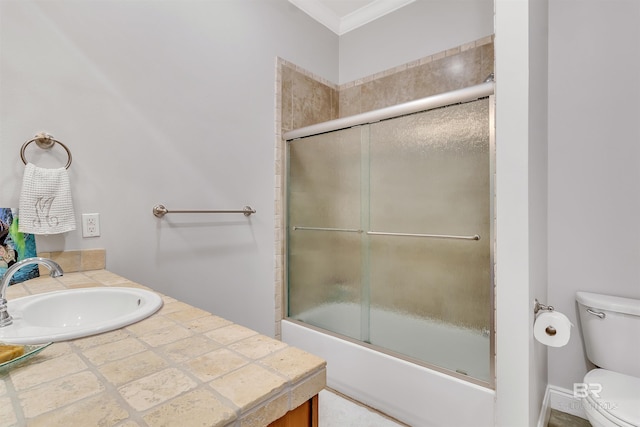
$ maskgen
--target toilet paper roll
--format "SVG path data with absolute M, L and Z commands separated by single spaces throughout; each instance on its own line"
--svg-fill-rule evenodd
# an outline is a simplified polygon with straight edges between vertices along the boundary
M 570 338 L 571 328 L 573 325 L 565 315 L 556 311 L 550 311 L 548 312 L 544 312 L 538 315 L 534 323 L 534 336 L 536 340 L 545 345 L 553 347 L 561 347 L 567 344 Z

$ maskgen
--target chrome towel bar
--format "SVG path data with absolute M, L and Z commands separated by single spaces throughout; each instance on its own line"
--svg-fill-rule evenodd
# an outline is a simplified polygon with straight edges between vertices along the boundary
M 170 213 L 242 213 L 248 217 L 252 214 L 257 212 L 249 206 L 245 206 L 243 209 L 239 210 L 168 210 L 163 204 L 158 204 L 153 207 L 153 215 L 159 218 L 163 218 L 165 214 Z
M 446 239 L 471 240 L 480 240 L 480 236 L 476 234 L 471 236 L 457 235 L 422 234 L 408 233 L 378 232 L 376 231 L 367 231 L 366 234 L 369 235 L 390 236 L 411 237 L 437 238 Z M 312 227 L 296 226 L 291 227 L 294 231 L 298 230 L 317 231 L 325 231 L 348 232 L 354 232 L 361 233 L 365 231 L 358 229 L 332 228 Z

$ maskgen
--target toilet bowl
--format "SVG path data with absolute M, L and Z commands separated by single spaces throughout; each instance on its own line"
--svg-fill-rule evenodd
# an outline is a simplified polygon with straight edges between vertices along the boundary
M 627 427 L 640 427 L 640 378 L 614 372 L 603 369 L 595 369 L 588 372 L 583 381 L 585 384 L 598 385 L 590 388 L 586 396 L 582 398 L 583 406 L 591 423 L 594 427 L 606 427 L 610 426 Z
M 589 421 L 595 427 L 640 427 L 640 300 L 577 291 L 576 298 L 578 304 L 585 349 L 588 359 L 597 367 L 586 374 L 581 385 L 582 403 Z

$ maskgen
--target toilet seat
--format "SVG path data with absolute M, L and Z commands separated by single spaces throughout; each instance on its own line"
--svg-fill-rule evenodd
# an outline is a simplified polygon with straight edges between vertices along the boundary
M 595 369 L 587 373 L 583 381 L 588 384 L 599 384 L 603 388 L 598 392 L 596 387 L 590 387 L 588 395 L 583 401 L 588 416 L 593 416 L 597 422 L 604 426 L 636 427 L 640 426 L 640 378 L 602 369 Z

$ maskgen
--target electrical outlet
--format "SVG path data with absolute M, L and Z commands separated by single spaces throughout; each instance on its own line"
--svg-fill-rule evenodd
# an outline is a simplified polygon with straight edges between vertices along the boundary
M 95 237 L 100 236 L 99 213 L 91 213 L 89 214 L 82 214 L 82 233 L 83 237 Z

